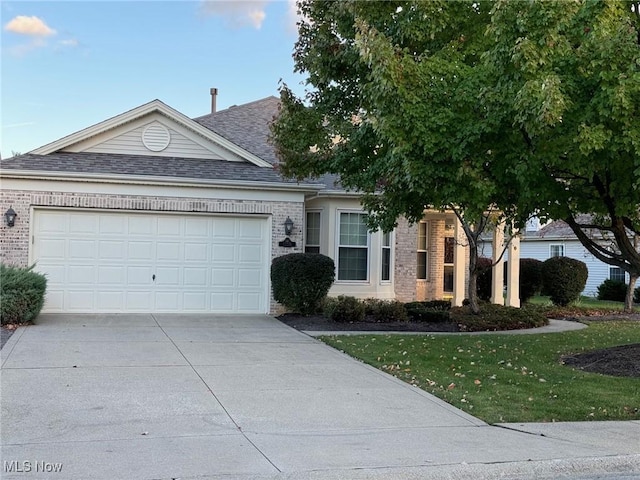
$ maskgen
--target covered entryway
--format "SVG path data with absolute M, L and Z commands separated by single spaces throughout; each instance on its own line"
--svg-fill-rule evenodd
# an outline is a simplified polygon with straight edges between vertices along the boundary
M 216 216 L 196 214 L 169 214 L 83 210 L 35 209 L 33 213 L 31 259 L 37 270 L 47 274 L 48 285 L 44 312 L 202 312 L 267 313 L 269 308 L 269 287 L 268 276 L 270 241 L 268 218 L 263 216 Z

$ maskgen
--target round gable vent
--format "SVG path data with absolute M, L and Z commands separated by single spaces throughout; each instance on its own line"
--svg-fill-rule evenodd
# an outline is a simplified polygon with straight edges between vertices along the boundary
M 164 150 L 170 144 L 170 133 L 167 128 L 159 123 L 154 123 L 145 128 L 142 134 L 142 142 L 147 149 L 154 152 L 158 152 Z

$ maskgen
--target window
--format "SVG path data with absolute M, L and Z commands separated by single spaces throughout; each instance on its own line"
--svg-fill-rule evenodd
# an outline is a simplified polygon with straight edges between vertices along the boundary
M 609 276 L 610 280 L 617 281 L 625 282 L 626 284 L 626 278 L 625 271 L 622 269 L 618 267 L 610 267 L 609 270 Z
M 416 274 L 416 278 L 420 280 L 426 280 L 427 276 L 427 246 L 429 243 L 428 239 L 429 237 L 429 230 L 426 222 L 420 222 L 418 225 L 418 263 L 418 269 Z
M 564 256 L 564 245 L 562 244 L 551 244 L 549 248 L 550 248 L 550 258 L 555 257 Z
M 456 242 L 454 237 L 444 237 L 444 265 L 443 288 L 443 292 L 453 292 L 454 288 L 454 266 L 455 248 Z
M 391 233 L 382 233 L 382 249 L 381 256 L 382 260 L 381 271 L 381 281 L 390 281 L 391 277 L 390 275 L 391 271 Z
M 341 212 L 339 216 L 338 274 L 338 280 L 353 281 L 364 281 L 368 280 L 369 235 L 365 220 L 366 216 L 362 213 Z
M 320 211 L 308 211 L 306 214 L 306 223 L 305 246 L 305 253 L 320 253 Z

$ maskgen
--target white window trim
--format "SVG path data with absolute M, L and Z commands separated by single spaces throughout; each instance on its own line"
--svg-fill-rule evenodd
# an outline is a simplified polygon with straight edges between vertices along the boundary
M 393 283 L 394 273 L 394 253 L 395 235 L 395 231 L 388 232 L 389 238 L 389 246 L 384 246 L 384 233 L 381 229 L 379 232 L 380 236 L 380 285 L 388 285 Z M 389 280 L 382 280 L 383 269 L 383 265 L 384 257 L 383 252 L 387 247 L 389 250 Z
M 552 255 L 552 251 L 553 247 L 562 247 L 562 255 L 558 255 L 561 256 L 566 256 L 566 251 L 565 244 L 563 243 L 553 243 L 549 245 L 549 258 L 551 258 L 555 255 Z
M 425 249 L 420 249 L 416 248 L 416 280 L 424 282 L 429 280 L 429 258 L 430 254 L 429 249 L 429 234 L 430 226 L 428 221 L 420 221 L 418 224 L 418 229 L 417 238 L 419 243 L 419 232 L 420 224 L 425 224 Z M 425 278 L 419 278 L 417 274 L 417 253 L 425 253 Z
M 339 251 L 341 246 L 340 241 L 340 219 L 342 213 L 354 213 L 366 215 L 366 212 L 361 210 L 337 209 L 336 214 L 335 243 L 335 251 L 334 255 L 335 263 L 335 284 L 370 284 L 371 270 L 371 232 L 367 232 L 367 243 L 366 247 L 367 251 L 367 276 L 366 280 L 339 280 Z M 348 245 L 342 247 L 349 248 L 366 248 L 363 246 L 356 246 Z
M 612 275 L 612 269 L 616 268 L 622 271 L 623 275 L 624 279 L 623 277 L 622 281 L 627 282 L 627 272 L 620 268 L 621 267 L 609 266 L 609 274 L 608 278 L 611 280 L 613 280 Z
M 319 252 L 321 252 L 322 223 L 322 218 L 323 216 L 322 209 L 305 209 L 304 220 L 305 221 L 304 228 L 304 246 L 303 251 L 307 252 L 306 251 L 307 246 L 317 247 Z M 320 228 L 318 242 L 320 242 L 316 245 L 308 245 L 307 240 L 307 213 L 319 213 L 319 223 L 320 221 L 319 228 Z

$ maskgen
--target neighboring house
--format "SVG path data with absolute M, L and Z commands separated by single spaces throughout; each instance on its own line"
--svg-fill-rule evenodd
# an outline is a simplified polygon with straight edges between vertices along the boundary
M 271 97 L 191 119 L 158 100 L 153 101 L 24 154 L 0 161 L 0 207 L 3 212 L 12 207 L 18 215 L 13 228 L 2 222 L 0 259 L 3 263 L 24 266 L 33 264 L 49 278 L 44 312 L 193 312 L 276 313 L 280 308 L 271 296 L 269 269 L 272 258 L 292 252 L 318 252 L 331 256 L 336 261 L 336 281 L 329 294 L 404 300 L 452 298 L 459 305 L 464 297 L 465 248 L 453 239 L 459 230 L 454 215 L 427 211 L 424 221 L 411 227 L 402 219 L 393 233 L 368 232 L 358 194 L 345 191 L 332 175 L 300 183 L 280 176 L 275 151 L 269 140 L 269 125 L 279 109 L 279 99 Z M 285 244 L 285 220 L 294 222 L 290 238 L 295 246 Z M 217 91 L 212 89 L 212 111 Z
M 564 256 L 580 260 L 586 264 L 589 272 L 587 283 L 581 295 L 597 297 L 597 288 L 606 279 L 629 281 L 629 275 L 622 269 L 607 264 L 594 257 L 581 243 L 567 224 L 563 221 L 554 221 L 542 226 L 535 219 L 527 225 L 525 233 L 520 238 L 520 258 L 533 258 L 543 261 L 556 256 Z M 485 239 L 480 250 L 480 256 L 491 257 L 493 253 L 491 240 Z M 611 244 L 603 239 L 603 244 Z M 509 260 L 506 254 L 504 260 Z

